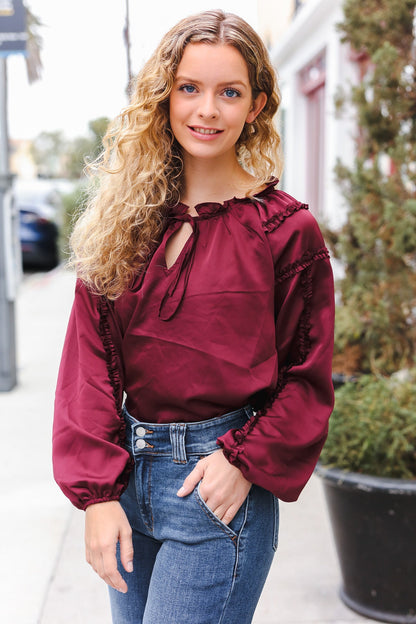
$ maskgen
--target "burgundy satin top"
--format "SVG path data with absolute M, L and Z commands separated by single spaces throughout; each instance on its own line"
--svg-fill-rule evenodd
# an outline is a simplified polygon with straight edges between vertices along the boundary
M 333 406 L 331 371 L 334 302 L 332 274 L 327 250 L 316 222 L 305 206 L 275 187 L 276 180 L 252 199 L 232 199 L 223 204 L 203 203 L 195 207 L 199 217 L 191 217 L 182 203 L 170 209 L 167 229 L 143 276 L 113 303 L 93 294 L 78 280 L 58 378 L 55 407 L 53 458 L 56 481 L 74 504 L 81 509 L 94 502 L 118 499 L 126 485 L 131 461 L 122 444 L 124 433 L 121 409 L 124 393 L 127 409 L 138 421 L 163 423 L 198 421 L 215 417 L 250 403 L 258 410 L 241 430 L 232 430 L 217 440 L 229 461 L 239 467 L 247 479 L 267 489 L 283 500 L 295 500 L 311 475 L 327 434 L 327 422 Z M 175 262 L 168 270 L 165 260 L 165 243 L 184 221 L 190 222 L 193 231 Z

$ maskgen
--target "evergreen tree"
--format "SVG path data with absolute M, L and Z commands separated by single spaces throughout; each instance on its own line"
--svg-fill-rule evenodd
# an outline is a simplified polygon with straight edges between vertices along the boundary
M 339 232 L 329 232 L 329 242 L 335 256 L 341 260 L 345 269 L 345 276 L 340 283 L 341 302 L 337 310 L 336 335 L 336 355 L 355 353 L 357 371 L 387 374 L 415 364 L 416 344 L 416 86 L 416 53 L 414 37 L 414 19 L 416 0 L 345 0 L 344 5 L 344 21 L 339 26 L 344 40 L 366 61 L 361 63 L 366 70 L 360 84 L 352 88 L 348 97 L 354 108 L 357 117 L 356 158 L 351 169 L 338 162 L 336 173 L 349 207 L 347 222 Z

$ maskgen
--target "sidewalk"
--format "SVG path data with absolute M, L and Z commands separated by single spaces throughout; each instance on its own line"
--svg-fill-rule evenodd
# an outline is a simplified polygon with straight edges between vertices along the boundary
M 22 286 L 17 304 L 19 386 L 10 393 L 0 393 L 0 491 L 2 512 L 0 516 L 1 541 L 0 554 L 2 565 L 0 571 L 0 623 L 9 624 L 111 624 L 105 585 L 84 561 L 83 532 L 83 512 L 73 509 L 53 481 L 51 468 L 50 449 L 53 397 L 59 359 L 73 294 L 74 280 L 72 275 L 58 268 L 50 273 L 28 276 Z M 339 574 L 320 481 L 314 476 L 297 504 L 282 504 L 279 549 L 252 624 L 364 624 L 372 621 L 359 616 L 345 607 L 338 598 Z

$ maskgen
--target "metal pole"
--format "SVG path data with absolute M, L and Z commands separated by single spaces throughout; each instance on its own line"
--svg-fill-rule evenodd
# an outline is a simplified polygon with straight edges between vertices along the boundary
M 11 180 L 9 168 L 8 126 L 7 105 L 7 71 L 6 58 L 0 56 L 0 391 L 10 391 L 17 383 L 16 366 L 16 351 L 15 328 L 14 298 L 11 294 L 10 282 L 13 278 L 10 274 L 10 264 L 7 260 L 7 255 L 10 251 L 11 240 L 9 240 L 10 234 L 10 227 L 11 211 L 6 209 L 8 200 L 10 202 Z

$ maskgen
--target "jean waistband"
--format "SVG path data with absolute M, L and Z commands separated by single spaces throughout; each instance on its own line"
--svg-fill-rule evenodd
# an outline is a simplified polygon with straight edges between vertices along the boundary
M 150 423 L 139 421 L 132 417 L 124 406 L 123 413 L 126 423 L 126 443 L 128 451 L 135 457 L 148 454 L 172 456 L 174 463 L 186 463 L 189 456 L 196 455 L 201 455 L 212 451 L 217 438 L 223 435 L 231 429 L 242 427 L 248 419 L 253 416 L 253 409 L 250 405 L 214 418 L 203 421 L 185 423 L 181 422 L 168 424 Z

